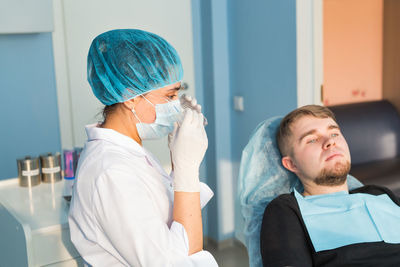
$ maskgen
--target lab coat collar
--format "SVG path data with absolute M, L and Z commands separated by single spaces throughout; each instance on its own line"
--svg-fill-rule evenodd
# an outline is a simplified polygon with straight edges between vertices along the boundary
M 145 157 L 150 165 L 158 170 L 158 172 L 169 180 L 172 180 L 171 176 L 167 174 L 156 157 L 150 152 L 136 142 L 135 140 L 116 131 L 111 129 L 98 127 L 98 124 L 91 124 L 86 126 L 85 125 L 85 129 L 88 137 L 88 141 L 99 140 L 104 140 L 126 149 L 132 154 Z
M 85 129 L 88 137 L 88 141 L 100 140 L 104 140 L 112 143 L 126 149 L 131 153 L 142 156 L 146 155 L 145 149 L 134 140 L 131 138 L 111 129 L 98 127 L 98 124 L 85 125 Z

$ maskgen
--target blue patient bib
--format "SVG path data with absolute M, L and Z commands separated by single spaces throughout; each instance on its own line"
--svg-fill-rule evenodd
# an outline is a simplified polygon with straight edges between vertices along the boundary
M 295 190 L 294 192 L 305 224 L 311 240 L 316 252 L 324 250 L 334 249 L 339 247 L 357 243 L 383 241 L 387 243 L 400 243 L 400 208 L 385 194 L 377 196 L 362 193 L 350 194 L 344 191 L 330 194 L 308 196 L 304 197 Z

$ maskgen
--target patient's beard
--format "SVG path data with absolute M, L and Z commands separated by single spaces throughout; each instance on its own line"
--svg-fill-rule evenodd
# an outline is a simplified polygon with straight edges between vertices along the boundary
M 316 185 L 332 186 L 336 186 L 344 184 L 346 180 L 348 174 L 350 170 L 350 164 L 349 160 L 344 162 L 337 162 L 333 167 L 329 169 L 325 168 L 322 170 L 314 181 Z

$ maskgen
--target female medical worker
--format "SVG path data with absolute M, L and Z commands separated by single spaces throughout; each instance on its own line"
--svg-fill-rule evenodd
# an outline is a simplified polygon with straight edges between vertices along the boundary
M 214 194 L 206 185 L 199 182 L 199 166 L 204 156 L 208 143 L 203 123 L 204 118 L 195 102 L 191 103 L 193 109 L 186 109 L 182 114 L 178 94 L 183 74 L 181 63 L 178 55 L 174 48 L 162 38 L 154 34 L 139 30 L 127 29 L 106 32 L 96 37 L 91 44 L 88 56 L 88 80 L 95 95 L 106 106 L 104 110 L 105 121 L 97 125 L 90 125 L 86 127 L 88 138 L 80 158 L 69 215 L 70 232 L 72 241 L 86 263 L 95 266 L 218 266 L 210 252 L 202 250 L 202 232 L 201 209 Z M 173 178 L 165 172 L 156 158 L 142 146 L 142 140 L 160 138 L 169 134 L 169 145 L 173 167 Z

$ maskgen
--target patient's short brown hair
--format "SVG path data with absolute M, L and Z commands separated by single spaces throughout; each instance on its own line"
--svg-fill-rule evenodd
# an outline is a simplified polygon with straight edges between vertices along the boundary
M 282 156 L 291 155 L 292 151 L 291 143 L 290 142 L 290 138 L 292 134 L 290 127 L 295 121 L 305 116 L 313 116 L 317 118 L 332 118 L 336 123 L 336 119 L 334 114 L 331 110 L 326 107 L 318 105 L 308 105 L 301 107 L 294 110 L 285 116 L 280 123 L 280 126 L 277 133 L 277 140 L 278 146 Z

